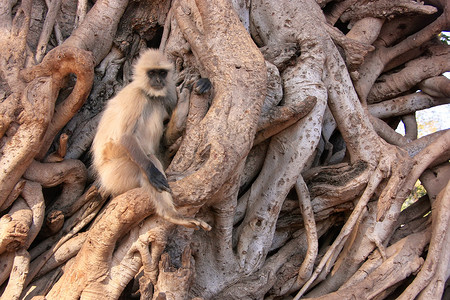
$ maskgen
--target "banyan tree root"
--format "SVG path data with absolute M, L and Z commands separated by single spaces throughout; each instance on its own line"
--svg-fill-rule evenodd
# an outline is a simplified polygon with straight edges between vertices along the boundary
M 419 299 L 436 299 L 442 295 L 445 287 L 445 283 L 449 277 L 448 270 L 450 259 L 449 251 L 447 247 L 450 241 L 450 234 L 449 230 L 450 222 L 450 181 L 445 188 L 441 191 L 432 206 L 432 228 L 431 239 L 428 252 L 427 257 L 423 266 L 412 283 L 405 290 L 398 299 L 404 300 L 416 298 L 419 294 Z
M 159 266 L 160 272 L 157 283 L 156 288 L 154 292 L 155 297 L 168 300 L 171 299 L 180 299 L 184 298 L 188 291 L 191 285 L 192 278 L 193 268 L 191 261 L 191 251 L 189 247 L 186 247 L 182 254 L 182 264 L 180 268 L 173 268 L 170 264 L 170 259 L 168 254 L 163 254 L 160 261 Z M 173 281 L 177 282 L 177 288 L 175 291 L 173 288 Z
M 153 202 L 149 201 L 145 193 L 142 189 L 134 189 L 113 199 L 100 220 L 99 219 L 90 230 L 86 241 L 78 254 L 72 267 L 66 270 L 64 274 L 61 278 L 53 287 L 47 296 L 47 299 L 60 299 L 63 297 L 68 299 L 80 297 L 84 292 L 86 296 L 103 294 L 105 296 L 107 292 L 106 287 L 102 283 L 110 269 L 112 263 L 110 259 L 115 248 L 117 240 L 130 230 L 131 226 L 139 222 L 149 215 L 154 211 Z M 76 283 L 72 281 L 76 279 Z
M 355 298 L 356 299 L 372 299 L 378 295 L 382 295 L 384 291 L 419 270 L 423 263 L 423 259 L 421 256 L 423 250 L 429 241 L 430 235 L 429 231 L 425 231 L 416 234 L 412 234 L 391 246 L 386 251 L 386 258 L 382 258 L 380 254 L 375 261 L 372 259 L 362 266 L 360 272 L 363 273 L 364 278 L 360 278 L 357 282 L 352 281 L 352 284 L 347 284 L 337 291 L 320 297 L 310 299 L 330 300 L 338 298 L 347 299 Z M 375 289 L 372 282 L 378 282 Z M 372 264 L 370 267 L 366 266 Z
M 56 134 L 67 122 L 84 102 L 91 88 L 93 80 L 93 61 L 92 56 L 89 52 L 69 47 L 57 47 L 47 54 L 42 63 L 29 69 L 21 70 L 22 81 L 28 82 L 21 94 L 13 94 L 7 99 L 20 99 L 16 106 L 23 108 L 21 114 L 2 126 L 9 129 L 14 120 L 19 126 L 10 133 L 2 150 L 5 154 L 0 159 L 2 168 L 0 178 L 0 207 L 7 198 L 20 178 L 35 158 L 42 159 L 50 146 Z M 64 101 L 55 106 L 58 94 L 65 83 L 64 78 L 73 73 L 77 75 L 77 81 L 71 93 Z M 13 105 L 13 102 L 7 101 L 3 105 Z M 26 144 L 20 141 L 27 141 Z
M 47 210 L 46 225 L 48 235 L 52 235 L 62 228 L 64 219 L 70 216 L 70 212 L 75 211 L 72 207 L 76 202 L 76 200 L 80 197 L 84 190 L 87 178 L 87 170 L 85 166 L 81 161 L 75 160 L 64 160 L 64 161 L 53 163 L 41 163 L 34 160 L 24 174 L 24 178 L 40 183 L 44 188 L 53 187 L 62 184 L 62 190 L 59 196 Z

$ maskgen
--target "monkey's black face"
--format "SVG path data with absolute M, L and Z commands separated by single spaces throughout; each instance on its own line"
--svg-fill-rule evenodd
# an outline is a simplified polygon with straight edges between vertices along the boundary
M 164 88 L 166 86 L 166 82 L 168 71 L 164 69 L 151 69 L 147 71 L 147 75 L 151 87 L 156 90 L 160 90 Z

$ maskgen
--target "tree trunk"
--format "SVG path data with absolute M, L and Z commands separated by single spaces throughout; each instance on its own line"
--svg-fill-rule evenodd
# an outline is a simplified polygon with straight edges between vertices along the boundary
M 446 0 L 415 1 L 251 0 L 156 0 L 132 1 L 4 0 L 0 5 L 0 260 L 0 299 L 173 299 L 337 299 L 443 299 L 448 292 L 450 230 L 450 132 L 445 128 L 419 138 L 415 111 L 450 103 L 450 80 L 442 75 L 450 70 L 449 36 L 441 33 L 450 27 L 450 8 Z M 139 187 L 111 199 L 99 194 L 91 172 L 90 146 L 105 102 L 132 80 L 132 65 L 139 53 L 149 47 L 161 49 L 175 64 L 179 109 L 189 109 L 187 118 L 177 125 L 184 134 L 167 150 L 170 163 L 166 172 L 177 209 L 184 216 L 200 218 L 213 227 L 209 232 L 177 226 L 156 215 L 152 199 Z M 214 88 L 201 96 L 188 89 L 198 77 L 208 77 Z M 413 195 L 419 181 L 425 193 L 418 197 Z M 395 131 L 400 121 L 406 126 L 404 136 Z

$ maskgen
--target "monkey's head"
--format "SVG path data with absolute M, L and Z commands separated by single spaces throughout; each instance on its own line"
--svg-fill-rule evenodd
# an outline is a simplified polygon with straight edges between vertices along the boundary
M 174 85 L 173 80 L 173 72 L 174 66 L 166 57 L 163 52 L 156 49 L 148 49 L 141 54 L 134 66 L 134 80 L 149 96 L 166 96 L 168 87 Z

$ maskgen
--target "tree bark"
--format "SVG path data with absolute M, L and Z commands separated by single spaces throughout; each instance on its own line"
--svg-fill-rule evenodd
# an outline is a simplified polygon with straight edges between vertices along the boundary
M 416 112 L 450 103 L 449 46 L 448 28 L 450 23 L 450 5 L 444 0 L 412 1 L 301 0 L 297 1 L 239 0 L 207 0 L 79 1 L 55 0 L 51 1 L 7 0 L 0 2 L 0 212 L 0 299 L 197 299 L 350 299 L 442 299 L 448 291 L 450 256 L 446 249 L 450 242 L 449 223 L 450 131 L 445 127 L 423 137 Z M 104 103 L 132 80 L 133 62 L 144 48 L 160 48 L 176 65 L 177 110 L 189 111 L 176 125 L 180 133 L 167 148 L 167 176 L 177 210 L 184 216 L 198 218 L 213 226 L 210 232 L 177 226 L 156 215 L 152 200 L 140 187 L 111 199 L 99 194 L 91 169 L 90 147 Z M 209 78 L 214 89 L 198 96 L 192 84 L 200 77 Z M 406 127 L 403 135 L 395 130 L 400 121 Z

